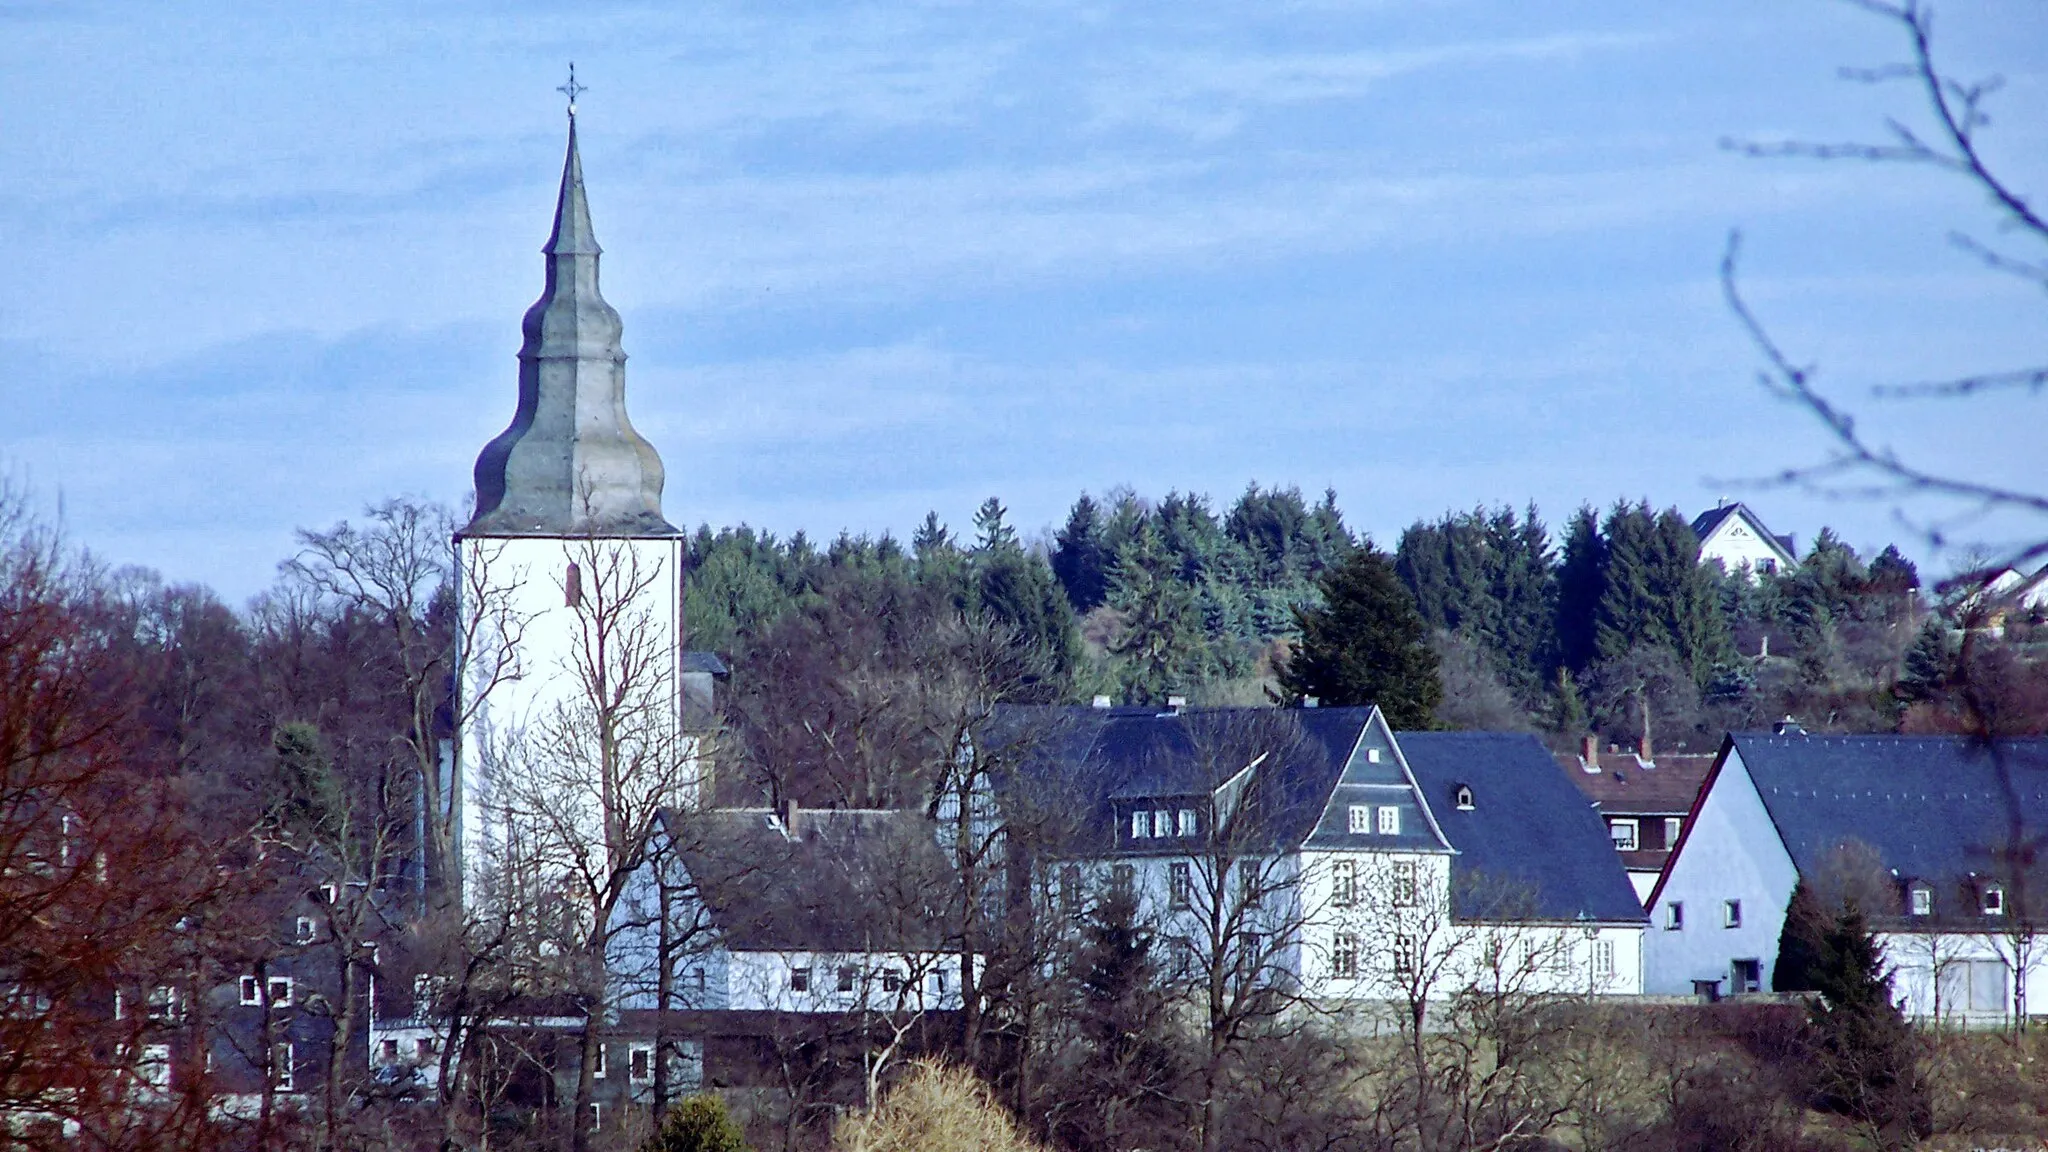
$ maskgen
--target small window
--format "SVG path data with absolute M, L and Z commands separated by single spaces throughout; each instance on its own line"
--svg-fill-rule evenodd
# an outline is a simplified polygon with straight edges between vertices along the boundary
M 930 975 L 933 992 L 936 995 L 942 996 L 946 993 L 948 980 L 947 969 L 944 965 L 938 965 L 933 968 Z
M 120 1020 L 124 1018 L 125 1012 L 125 1007 L 123 993 L 117 988 L 113 993 L 113 1019 Z
M 148 996 L 146 1005 L 148 1018 L 154 1021 L 177 1021 L 182 1019 L 184 1014 L 181 992 L 176 986 L 164 985 L 155 987 Z
M 1134 811 L 1132 814 L 1130 832 L 1131 837 L 1135 839 L 1147 838 L 1150 833 L 1150 814 L 1145 811 Z
M 1190 808 L 1184 808 L 1177 811 L 1177 835 L 1181 837 L 1194 837 L 1197 833 L 1196 811 Z
M 139 1071 L 144 1084 L 154 1088 L 169 1088 L 171 1079 L 171 1050 L 168 1044 L 151 1044 L 143 1047 Z
M 435 1052 L 435 1041 L 431 1038 L 422 1037 L 415 1040 L 415 1061 L 422 1065 L 432 1063 Z
M 564 578 L 565 606 L 572 608 L 581 607 L 583 600 L 583 592 L 581 572 L 578 564 L 572 562 L 567 565 Z
M 1062 913 L 1071 916 L 1079 913 L 1082 901 L 1082 883 L 1080 866 L 1073 864 L 1062 865 L 1059 872 L 1058 893 L 1059 906 Z
M 296 923 L 295 939 L 297 943 L 302 945 L 311 943 L 315 940 L 316 928 L 314 920 L 309 917 L 298 917 Z
M 398 1040 L 393 1038 L 386 1038 L 381 1041 L 380 1048 L 382 1062 L 386 1064 L 396 1064 L 399 1059 L 400 1044 Z
M 598 1102 L 591 1102 L 588 1106 L 587 1119 L 589 1129 L 594 1131 L 602 1128 L 603 1116 L 602 1104 Z
M 1378 748 L 1369 748 L 1367 751 L 1367 759 L 1368 763 L 1376 764 L 1381 762 L 1381 750 Z
M 1167 810 L 1162 809 L 1152 812 L 1152 835 L 1156 838 L 1166 838 L 1172 836 L 1172 814 Z
M 1111 874 L 1112 885 L 1121 891 L 1128 893 L 1135 885 L 1135 869 L 1133 865 L 1125 864 L 1117 864 L 1112 867 Z
M 1635 851 L 1638 847 L 1638 825 L 1635 819 L 1614 819 L 1609 821 L 1609 829 L 1612 842 L 1617 851 Z
M 1684 823 L 1681 817 L 1665 817 L 1664 822 L 1665 844 L 1666 849 L 1674 849 L 1682 836 Z
M 881 982 L 882 990 L 886 993 L 895 993 L 901 990 L 903 983 L 902 973 L 893 968 L 884 968 L 881 974 Z
M 319 902 L 325 905 L 332 906 L 338 902 L 338 889 L 336 885 L 331 883 L 321 885 L 317 890 Z
M 1394 907 L 1411 907 L 1416 904 L 1417 892 L 1417 873 L 1416 864 L 1412 861 L 1401 861 L 1394 864 L 1391 896 Z
M 251 974 L 240 978 L 239 999 L 241 1004 L 245 1006 L 254 1006 L 261 1004 L 260 985 L 259 979 Z
M 1415 965 L 1414 953 L 1415 945 L 1413 938 L 1404 934 L 1396 934 L 1393 939 L 1391 960 L 1393 973 L 1398 976 L 1412 975 Z
M 290 1007 L 293 1002 L 293 980 L 288 977 L 271 977 L 267 984 L 267 996 L 271 1007 Z
M 629 1051 L 629 1080 L 638 1083 L 650 1082 L 653 1078 L 653 1051 L 651 1046 L 635 1045 Z
M 1400 811 L 1397 807 L 1383 806 L 1378 809 L 1377 823 L 1379 835 L 1398 835 L 1400 831 Z
M 1922 917 L 1931 915 L 1933 910 L 1933 890 L 1925 885 L 1914 885 L 1910 890 L 1910 912 L 1913 916 Z
M 1248 859 L 1240 862 L 1238 869 L 1240 888 L 1240 903 L 1243 908 L 1258 908 L 1263 905 L 1265 884 L 1264 867 L 1259 861 Z
M 1333 936 L 1331 959 L 1331 975 L 1333 979 L 1355 980 L 1359 973 L 1359 945 L 1357 935 L 1348 933 L 1338 933 Z
M 791 970 L 790 987 L 793 992 L 805 992 L 809 991 L 812 971 L 811 967 L 796 967 Z
M 1459 785 L 1455 791 L 1454 797 L 1455 805 L 1458 810 L 1470 811 L 1475 808 L 1473 791 L 1468 785 Z
M 1667 917 L 1665 926 L 1666 930 L 1682 930 L 1684 926 L 1684 906 L 1682 902 L 1673 901 L 1667 903 Z
M 277 1091 L 288 1092 L 293 1090 L 295 1057 L 293 1045 L 287 1041 L 272 1045 L 271 1068 L 272 1086 Z
M 1774 575 L 1778 569 L 1778 564 L 1777 560 L 1770 558 L 1766 558 L 1759 561 L 1757 570 L 1760 574 L 1767 575 Z
M 1594 977 L 1611 978 L 1616 974 L 1616 957 L 1614 940 L 1597 939 L 1592 942 L 1592 969 Z
M 1357 866 L 1354 860 L 1339 860 L 1334 863 L 1332 870 L 1332 903 L 1339 907 L 1350 907 L 1357 903 Z
M 1169 866 L 1169 895 L 1171 906 L 1178 908 L 1185 908 L 1191 904 L 1193 895 L 1192 872 L 1189 864 L 1176 862 Z
M 856 969 L 851 966 L 841 966 L 837 972 L 837 992 L 848 993 L 854 991 L 856 980 Z
M 1369 834 L 1372 829 L 1372 811 L 1369 805 L 1350 805 L 1348 809 L 1348 832 L 1352 834 Z
M 606 1047 L 600 1042 L 594 1046 L 592 1073 L 595 1079 L 604 1079 L 607 1072 Z
M 1761 990 L 1761 965 L 1758 959 L 1738 959 L 1731 963 L 1731 992 L 1735 994 L 1755 993 Z
M 1982 898 L 1982 913 L 1987 916 L 2002 916 L 2005 911 L 2004 895 L 2002 886 L 1997 884 L 1989 884 L 1983 889 Z
M 1729 900 L 1724 902 L 1724 928 L 1733 929 L 1741 927 L 1742 921 L 1742 908 L 1740 900 Z

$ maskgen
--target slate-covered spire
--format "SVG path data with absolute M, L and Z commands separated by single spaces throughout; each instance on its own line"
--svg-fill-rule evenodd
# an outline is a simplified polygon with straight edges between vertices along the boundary
M 625 409 L 621 320 L 599 293 L 598 270 L 600 252 L 591 223 L 571 106 L 567 151 L 553 229 L 546 247 L 546 289 L 524 316 L 517 411 L 510 426 L 484 448 L 475 465 L 476 510 L 463 535 L 677 535 L 661 513 L 664 468 L 654 448 L 633 429 Z

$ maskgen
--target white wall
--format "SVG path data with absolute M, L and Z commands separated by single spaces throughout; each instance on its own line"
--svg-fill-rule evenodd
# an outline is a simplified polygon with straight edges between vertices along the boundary
M 1735 959 L 1757 959 L 1763 988 L 1768 990 L 1786 910 L 1797 882 L 1797 872 L 1737 751 L 1730 748 L 1676 855 L 1667 866 L 1663 886 L 1649 910 L 1650 921 L 1645 940 L 1645 991 L 1652 994 L 1692 994 L 1694 980 L 1719 980 L 1722 993 L 1730 992 L 1731 966 Z M 1741 901 L 1741 927 L 1725 928 L 1725 901 Z M 1683 904 L 1683 928 L 1669 928 L 1671 904 Z
M 1969 1027 L 2000 1026 L 2010 1021 L 2018 1006 L 2015 973 L 2025 973 L 2026 1009 L 2031 1018 L 2048 1012 L 2048 939 L 2034 943 L 2023 954 L 2014 948 L 2014 941 L 2002 935 L 1974 933 L 1896 932 L 1876 935 L 1886 963 L 1891 967 L 1894 998 L 1911 1018 Z
M 1789 569 L 1776 547 L 1759 536 L 1740 513 L 1726 517 L 1701 543 L 1700 556 L 1702 561 L 1719 560 L 1730 574 L 1746 564 L 1753 574 L 1764 571 L 1766 561 Z

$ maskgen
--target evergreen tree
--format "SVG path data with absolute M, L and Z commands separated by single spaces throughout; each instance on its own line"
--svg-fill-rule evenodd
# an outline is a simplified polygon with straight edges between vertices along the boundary
M 1958 648 L 1951 641 L 1946 624 L 1937 616 L 1929 616 L 1903 658 L 1901 675 L 1894 689 L 1894 696 L 1903 703 L 1911 704 L 1936 698 L 1952 681 L 1957 670 Z
M 1155 933 L 1141 921 L 1138 899 L 1129 886 L 1111 885 L 1094 904 L 1082 926 L 1081 943 L 1072 966 L 1075 997 L 1074 1020 L 1082 1051 L 1066 1096 L 1077 1105 L 1062 1123 L 1062 1144 L 1071 1147 L 1126 1148 L 1141 1136 L 1169 1129 L 1180 1108 L 1176 1091 L 1187 1073 L 1185 1057 L 1176 1042 L 1173 1008 L 1163 983 Z
M 1597 659 L 1597 616 L 1603 590 L 1603 573 L 1606 567 L 1605 544 L 1599 533 L 1597 515 L 1591 505 L 1580 506 L 1566 529 L 1562 560 L 1558 567 L 1553 632 L 1560 664 L 1575 673 L 1582 672 Z
M 1165 554 L 1148 523 L 1132 541 L 1120 548 L 1111 569 L 1108 603 L 1123 617 L 1123 632 L 1108 647 L 1120 659 L 1118 672 L 1126 698 L 1139 701 L 1158 701 L 1175 692 L 1183 693 L 1209 679 L 1212 665 L 1200 613 L 1191 589 L 1173 576 L 1173 560 Z
M 1355 549 L 1342 565 L 1325 574 L 1321 581 L 1323 605 L 1296 611 L 1302 641 L 1280 675 L 1281 688 L 1292 697 L 1314 696 L 1334 706 L 1377 704 L 1395 728 L 1429 728 L 1442 693 L 1437 656 L 1427 642 L 1427 630 L 1409 594 L 1395 574 L 1391 559 L 1368 544 Z
M 1888 545 L 1871 563 L 1868 570 L 1866 587 L 1869 592 L 1880 595 L 1903 597 L 1919 589 L 1921 585 L 1916 566 L 1893 545 Z
M 1056 534 L 1056 546 L 1052 556 L 1052 568 L 1076 614 L 1084 614 L 1103 604 L 1107 594 L 1107 555 L 1103 545 L 1101 514 L 1094 500 L 1085 491 L 1072 507 L 1066 525 Z
M 720 1096 L 706 1093 L 687 1096 L 669 1109 L 659 1131 L 641 1146 L 641 1152 L 752 1152 L 738 1125 L 732 1119 Z
M 1033 654 L 1034 663 L 1046 672 L 1043 694 L 1048 701 L 1062 697 L 1078 659 L 1079 642 L 1073 610 L 1042 557 L 1026 552 L 1004 520 L 1005 510 L 991 497 L 976 516 L 981 541 L 971 558 L 975 608 L 1015 632 L 1018 645 Z

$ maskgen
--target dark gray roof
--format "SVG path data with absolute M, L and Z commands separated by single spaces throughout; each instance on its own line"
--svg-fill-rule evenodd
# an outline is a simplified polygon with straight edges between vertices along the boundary
M 1739 514 L 1749 521 L 1752 527 L 1760 536 L 1777 544 L 1783 549 L 1786 555 L 1796 560 L 1796 537 L 1789 534 L 1778 534 L 1771 532 L 1754 511 L 1741 502 L 1724 505 L 1700 514 L 1691 524 L 1698 540 L 1703 541 L 1728 518 Z
M 1515 918 L 1635 923 L 1646 918 L 1600 817 L 1533 735 L 1458 732 L 1401 732 L 1395 736 L 1426 800 L 1457 855 L 1452 861 L 1461 903 L 1457 915 L 1487 919 L 1499 914 L 1492 906 L 1522 905 L 1507 912 Z M 1460 785 L 1472 789 L 1474 808 L 1460 811 L 1454 797 Z
M 683 662 L 683 670 L 686 674 L 693 673 L 709 674 L 721 678 L 730 676 L 730 668 L 714 651 L 685 651 Z
M 1996 871 L 1995 853 L 2011 842 L 2011 819 L 2018 817 L 2023 836 L 2036 838 L 2048 831 L 2048 738 L 2013 739 L 1991 746 L 1965 737 L 1865 735 L 1849 736 L 1734 734 L 1726 745 L 1738 753 L 1797 868 L 1807 876 L 1826 866 L 1847 841 L 1874 848 L 1886 869 L 1898 871 L 1900 878 L 1950 882 L 1974 872 Z
M 786 834 L 782 817 L 765 808 L 669 813 L 665 824 L 724 945 L 737 950 L 800 951 L 930 950 L 946 946 L 943 911 L 946 865 L 929 820 L 920 811 L 808 809 L 798 811 L 795 837 Z

